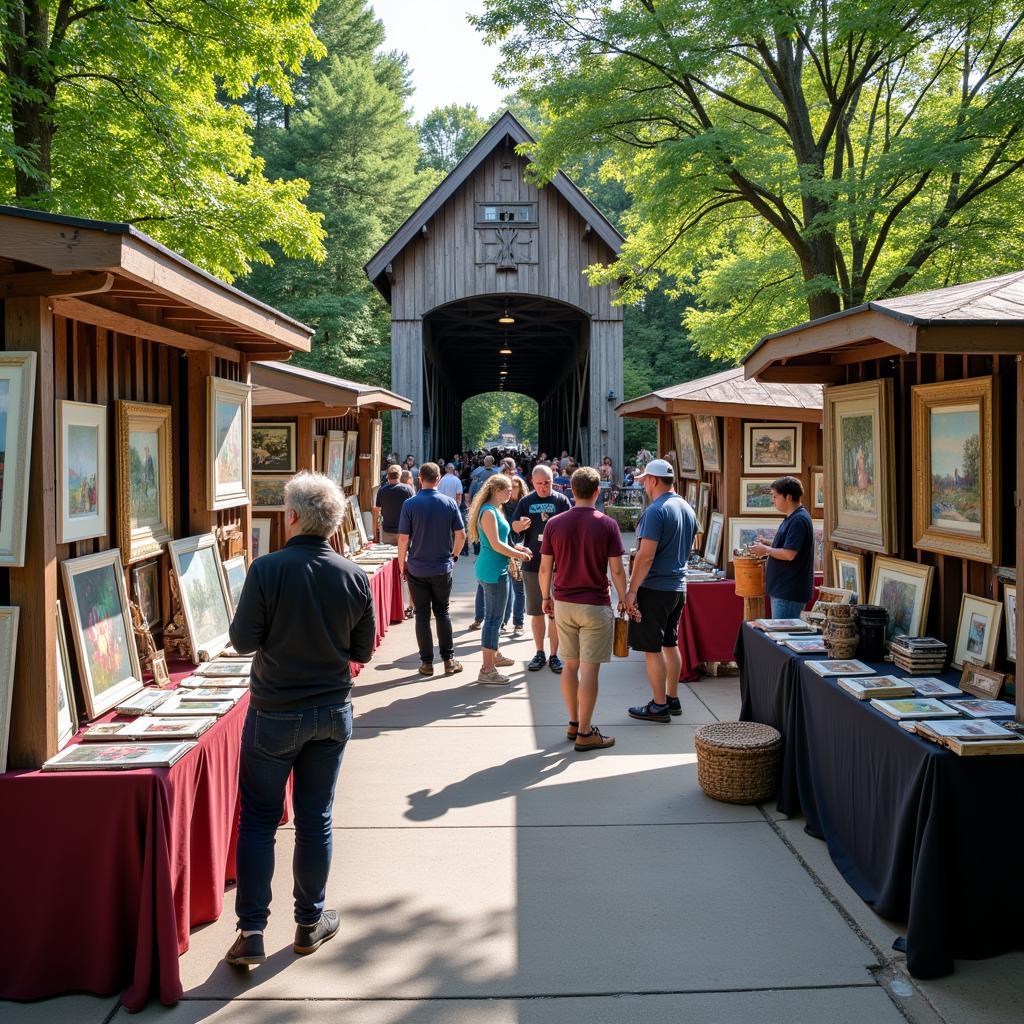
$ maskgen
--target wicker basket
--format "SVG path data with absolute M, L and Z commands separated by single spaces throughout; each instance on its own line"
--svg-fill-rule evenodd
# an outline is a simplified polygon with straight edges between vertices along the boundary
M 775 795 L 777 786 L 777 770 L 782 742 L 781 734 L 771 726 L 749 722 L 721 722 L 704 726 L 697 731 L 695 738 L 699 784 L 707 795 L 719 801 L 740 804 L 752 804 L 767 801 Z

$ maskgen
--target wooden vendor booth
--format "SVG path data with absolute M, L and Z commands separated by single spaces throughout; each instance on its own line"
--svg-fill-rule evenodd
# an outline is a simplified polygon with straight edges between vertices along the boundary
M 1024 271 L 969 284 L 869 303 L 765 338 L 744 359 L 747 376 L 772 383 L 824 383 L 824 487 L 826 498 L 826 568 L 830 581 L 858 593 L 865 623 L 882 618 L 886 631 L 870 644 L 870 626 L 860 624 L 857 657 L 830 661 L 827 655 L 801 656 L 745 624 L 738 644 L 744 719 L 776 725 L 784 739 L 778 800 L 781 812 L 805 815 L 808 831 L 826 839 L 833 860 L 856 891 L 882 916 L 907 923 L 905 947 L 910 973 L 925 979 L 951 972 L 954 958 L 987 956 L 1024 946 L 1024 923 L 1006 901 L 1000 873 L 984 868 L 1024 842 L 1024 824 L 1014 807 L 1024 783 L 1024 744 L 1016 724 L 1024 719 L 1024 690 L 1013 685 L 1023 622 L 1015 598 L 1024 547 L 1024 439 L 1021 420 L 1024 396 Z
M 233 878 L 239 742 L 248 700 L 249 660 L 224 656 L 230 621 L 251 553 L 251 373 L 255 360 L 280 360 L 310 348 L 312 330 L 205 273 L 131 227 L 0 208 L 0 440 L 4 444 L 0 538 L 0 814 L 5 836 L 0 891 L 1 998 L 34 999 L 71 991 L 121 995 L 126 1007 L 137 1010 L 153 995 L 170 1004 L 181 996 L 177 957 L 188 947 L 190 928 L 220 916 L 226 882 Z
M 732 551 L 762 534 L 770 538 L 781 523 L 771 502 L 770 481 L 782 475 L 794 475 L 804 484 L 804 502 L 815 521 L 818 558 L 814 570 L 820 575 L 824 548 L 824 496 L 822 492 L 822 388 L 814 383 L 766 383 L 745 379 L 742 366 L 676 385 L 621 403 L 616 410 L 620 416 L 658 420 L 658 449 L 678 468 L 677 489 L 696 511 L 700 532 L 694 547 L 713 565 L 724 567 L 727 579 L 720 582 L 692 582 L 679 630 L 683 681 L 697 679 L 699 665 L 731 661 L 744 613 L 743 601 L 735 592 Z

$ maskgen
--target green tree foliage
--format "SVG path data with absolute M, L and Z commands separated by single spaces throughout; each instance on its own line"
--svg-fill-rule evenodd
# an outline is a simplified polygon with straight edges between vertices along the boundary
M 495 441 L 504 433 L 514 434 L 519 444 L 528 444 L 536 448 L 538 437 L 538 406 L 534 400 L 522 394 L 502 391 L 481 394 L 464 401 L 462 408 L 463 445 L 466 450 L 476 450 L 486 443 Z
M 1018 266 L 1024 251 L 1017 201 L 1024 159 L 1024 15 L 1018 2 L 970 0 L 846 0 L 797 2 L 713 0 L 577 0 L 570 4 L 533 0 L 488 0 L 476 26 L 503 47 L 505 81 L 544 113 L 545 126 L 532 160 L 541 179 L 585 153 L 612 150 L 601 174 L 623 182 L 633 201 L 624 219 L 630 240 L 620 261 L 596 276 L 600 281 L 625 277 L 624 298 L 633 300 L 665 274 L 695 294 L 686 323 L 705 351 L 736 356 L 767 331 L 905 290 L 944 285 Z
M 322 52 L 309 24 L 316 0 L 172 0 L 0 0 L 0 196 L 6 201 L 67 214 L 131 222 L 213 272 L 229 279 L 268 259 L 264 243 L 272 239 L 287 255 L 322 256 L 320 221 L 304 207 L 305 181 L 277 181 L 267 176 L 263 162 L 253 154 L 245 111 L 221 100 L 240 95 L 254 83 L 284 103 L 290 100 L 290 80 L 305 57 Z
M 419 128 L 419 139 L 422 152 L 422 165 L 444 174 L 449 173 L 466 155 L 472 147 L 488 130 L 490 123 L 481 117 L 476 106 L 471 104 L 453 105 L 433 109 L 424 118 Z
M 326 260 L 276 258 L 274 268 L 259 268 L 242 284 L 262 299 L 316 328 L 313 351 L 296 362 L 342 377 L 385 384 L 390 381 L 390 330 L 387 306 L 368 282 L 362 267 L 410 213 L 438 179 L 434 172 L 417 172 L 419 153 L 416 134 L 404 105 L 408 94 L 404 57 L 379 52 L 384 40 L 383 28 L 364 0 L 326 0 L 316 17 L 328 52 L 324 59 L 307 61 L 293 91 L 297 101 L 293 109 L 265 110 L 259 138 L 269 168 L 284 179 L 309 181 L 308 206 L 321 215 L 326 232 Z M 245 101 L 251 111 L 262 101 L 258 94 L 250 94 Z

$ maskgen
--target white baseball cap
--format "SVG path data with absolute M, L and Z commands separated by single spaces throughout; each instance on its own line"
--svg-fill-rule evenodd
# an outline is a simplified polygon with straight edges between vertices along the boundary
M 642 473 L 635 475 L 634 479 L 640 479 L 645 476 L 674 478 L 675 472 L 671 464 L 666 460 L 660 458 L 651 460 L 646 466 Z

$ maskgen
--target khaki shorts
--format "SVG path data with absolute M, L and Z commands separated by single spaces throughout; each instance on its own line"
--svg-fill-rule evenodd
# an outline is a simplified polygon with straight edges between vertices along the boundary
M 610 605 L 601 606 L 571 603 L 555 600 L 555 620 L 559 637 L 559 655 L 564 659 L 596 664 L 612 661 L 614 628 L 614 614 Z
M 543 616 L 542 601 L 539 583 L 539 572 L 529 571 L 524 570 L 522 574 L 524 586 L 526 614 L 530 616 Z

